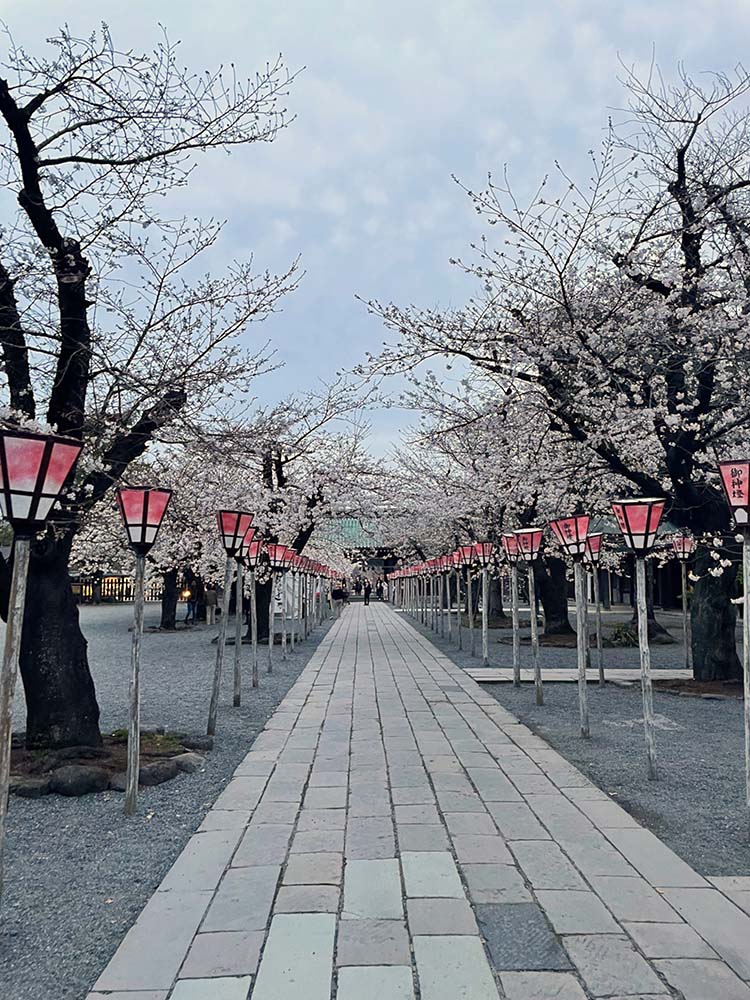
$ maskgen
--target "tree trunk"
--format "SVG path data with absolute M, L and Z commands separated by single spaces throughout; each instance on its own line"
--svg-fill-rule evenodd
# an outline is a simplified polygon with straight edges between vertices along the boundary
M 167 630 L 175 630 L 178 599 L 177 570 L 173 569 L 163 573 L 163 588 L 161 604 L 161 617 L 160 628 Z
M 502 601 L 502 583 L 500 575 L 495 577 L 490 577 L 489 585 L 489 620 L 492 621 L 506 619 Z
M 567 568 L 564 561 L 556 557 L 546 557 L 535 562 L 535 580 L 540 599 L 544 609 L 546 626 L 544 635 L 560 635 L 573 634 L 568 615 L 568 601 Z
M 695 572 L 700 578 L 695 584 L 691 599 L 692 644 L 694 678 L 702 681 L 725 680 L 740 680 L 742 676 L 742 666 L 736 651 L 736 608 L 730 601 L 736 594 L 736 569 L 727 570 L 718 578 L 713 576 L 707 571 L 716 565 L 709 555 L 709 549 L 698 545 L 695 558 Z M 739 552 L 737 544 L 733 547 Z
M 87 643 L 79 625 L 79 614 L 72 591 L 68 567 L 70 540 L 54 541 L 48 536 L 32 546 L 28 586 L 29 599 L 25 611 L 20 660 L 20 671 L 24 687 L 27 707 L 26 744 L 28 748 L 52 748 L 81 745 L 98 746 L 102 743 L 99 728 L 99 709 L 87 659 Z
M 269 618 L 268 611 L 270 602 L 271 590 L 271 584 L 269 580 L 263 583 L 256 583 L 255 591 L 256 595 L 258 642 L 267 641 L 269 632 Z M 250 626 L 244 638 L 251 641 Z

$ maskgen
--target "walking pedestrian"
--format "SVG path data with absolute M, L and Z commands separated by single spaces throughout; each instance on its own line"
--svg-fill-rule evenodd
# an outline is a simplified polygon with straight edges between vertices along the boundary
M 364 597 L 364 605 L 368 606 L 370 602 L 370 596 L 372 591 L 372 587 L 371 583 L 368 578 L 364 583 L 363 591 Z
M 376 582 L 376 596 L 378 601 L 383 601 L 384 586 L 382 578 L 378 578 Z
M 196 619 L 196 609 L 197 603 L 194 589 L 187 588 L 182 592 L 186 600 L 186 610 L 185 623 L 195 623 Z
M 216 616 L 216 611 L 218 600 L 218 596 L 216 588 L 214 584 L 208 584 L 205 593 L 206 619 L 207 625 L 212 626 L 215 624 Z

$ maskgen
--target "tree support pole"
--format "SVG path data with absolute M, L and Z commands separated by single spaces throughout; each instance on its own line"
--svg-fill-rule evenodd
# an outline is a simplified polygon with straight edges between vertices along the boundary
M 141 644 L 143 629 L 145 598 L 145 554 L 136 553 L 136 560 L 134 590 L 134 623 L 132 635 L 131 658 L 131 677 L 129 689 L 129 718 L 127 756 L 126 789 L 124 807 L 124 814 L 130 816 L 135 812 L 137 803 L 140 762 L 140 672 Z
M 636 560 L 636 590 L 638 621 L 638 628 L 644 719 L 644 730 L 647 753 L 648 778 L 655 781 L 658 777 L 653 712 L 653 701 L 650 668 L 650 651 L 648 637 L 646 574 L 645 559 L 637 555 Z
M 518 576 L 518 567 L 516 563 L 512 563 L 510 571 L 511 573 L 511 603 L 512 625 L 513 653 L 513 683 L 515 687 L 520 688 L 521 684 L 520 634 Z
M 252 658 L 252 688 L 258 688 L 259 684 L 258 657 L 258 631 L 257 608 L 257 602 L 255 586 L 255 569 L 250 569 L 250 604 L 251 626 Z
M 580 724 L 581 737 L 585 739 L 590 738 L 590 728 L 587 695 L 587 675 L 586 671 L 588 642 L 586 614 L 585 571 L 581 559 L 577 557 L 574 562 L 574 570 L 576 613 L 577 650 L 578 682 Z
M 222 605 L 222 612 L 217 643 L 217 650 L 213 683 L 209 709 L 209 716 L 207 730 L 207 735 L 214 736 L 216 731 L 219 698 L 223 666 L 231 591 L 233 572 L 233 560 L 227 556 L 225 571 Z
M 234 670 L 233 707 L 239 707 L 241 703 L 241 661 L 243 618 L 243 567 L 241 562 L 237 560 L 235 595 L 236 610 L 235 625 Z
M 743 663 L 744 687 L 744 724 L 745 746 L 745 786 L 748 821 L 750 827 L 750 532 L 746 528 L 743 534 Z
M 489 605 L 489 576 L 487 568 L 483 566 L 482 573 L 482 663 L 484 667 L 489 666 L 489 648 L 488 627 Z
M 527 565 L 530 610 L 531 640 L 536 700 L 536 705 L 544 705 L 543 685 L 539 653 L 539 640 L 537 614 L 537 606 L 533 566 L 530 561 Z
M 5 825 L 8 803 L 11 745 L 12 709 L 19 662 L 31 543 L 31 538 L 16 536 L 14 540 L 13 565 L 6 632 L 0 681 L 0 898 L 3 884 L 2 863 Z
M 606 683 L 604 670 L 603 649 L 601 604 L 600 593 L 599 572 L 598 568 L 595 564 L 592 569 L 595 609 L 595 623 L 598 667 L 599 677 L 599 685 L 602 686 Z

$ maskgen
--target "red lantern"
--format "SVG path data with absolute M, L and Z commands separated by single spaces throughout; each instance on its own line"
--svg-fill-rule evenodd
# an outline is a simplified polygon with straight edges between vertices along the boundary
M 590 521 L 590 516 L 586 515 L 558 518 L 550 522 L 550 527 L 556 539 L 568 555 L 575 559 L 583 558 L 586 551 L 586 542 Z
M 504 552 L 508 562 L 512 565 L 517 563 L 520 555 L 518 541 L 515 533 L 504 533 L 501 539 Z
M 638 498 L 614 501 L 612 505 L 613 510 L 628 547 L 632 549 L 636 554 L 643 555 L 649 551 L 654 545 L 657 531 L 664 509 L 666 501 L 662 498 Z
M 462 563 L 462 554 L 460 548 L 453 552 L 451 558 L 453 563 L 453 567 L 456 568 L 460 567 Z
M 491 542 L 481 542 L 473 544 L 474 559 L 484 568 L 489 567 L 492 563 L 495 550 L 495 545 Z
M 692 535 L 685 533 L 681 533 L 673 536 L 672 543 L 675 554 L 680 561 L 687 562 L 694 550 L 695 546 L 695 542 Z
M 272 569 L 276 571 L 282 571 L 286 569 L 286 560 L 287 546 L 280 544 L 271 543 L 266 546 L 267 552 Z
M 600 532 L 595 534 L 589 534 L 586 539 L 586 544 L 584 560 L 591 565 L 599 564 L 601 552 L 603 535 Z
M 17 534 L 33 535 L 44 526 L 82 450 L 82 445 L 75 440 L 50 435 L 7 429 L 0 431 L 0 509 Z
M 459 546 L 460 560 L 460 564 L 465 567 L 469 567 L 473 564 L 475 556 L 473 544 Z
M 220 510 L 216 515 L 218 527 L 222 538 L 222 542 L 228 557 L 236 558 L 240 553 L 244 538 L 254 519 L 254 514 L 231 510 Z
M 747 527 L 750 520 L 750 460 L 740 460 L 738 461 L 727 461 L 719 463 L 719 469 L 725 493 L 737 526 Z
M 255 541 L 252 540 L 245 544 L 243 542 L 242 557 L 245 564 L 249 569 L 256 569 L 262 555 L 263 549 L 263 542 L 259 540 Z
M 518 549 L 520 557 L 527 562 L 532 562 L 538 555 L 541 546 L 543 535 L 543 529 L 538 527 L 530 527 L 532 528 L 519 529 L 514 532 L 518 542 Z
M 122 487 L 115 492 L 122 519 L 126 529 L 131 547 L 140 554 L 146 554 L 154 544 L 172 495 L 172 490 L 141 487 Z

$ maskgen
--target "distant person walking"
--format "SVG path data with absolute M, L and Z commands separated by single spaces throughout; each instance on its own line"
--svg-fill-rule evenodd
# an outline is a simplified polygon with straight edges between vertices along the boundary
M 372 586 L 369 580 L 366 580 L 364 583 L 363 594 L 364 592 L 364 605 L 368 606 L 370 602 L 370 597 L 372 590 Z
M 187 609 L 186 610 L 185 623 L 189 622 L 194 624 L 196 621 L 196 613 L 197 603 L 195 591 L 191 589 L 187 589 L 184 593 L 186 600 Z
M 218 600 L 218 595 L 215 585 L 209 584 L 205 593 L 206 619 L 207 625 L 212 626 L 215 624 L 216 616 L 216 611 Z
M 378 578 L 376 582 L 376 596 L 378 601 L 382 601 L 384 593 L 384 584 L 382 579 Z
M 361 579 L 357 578 L 354 584 L 354 590 L 357 597 L 359 597 L 362 591 L 362 583 Z

